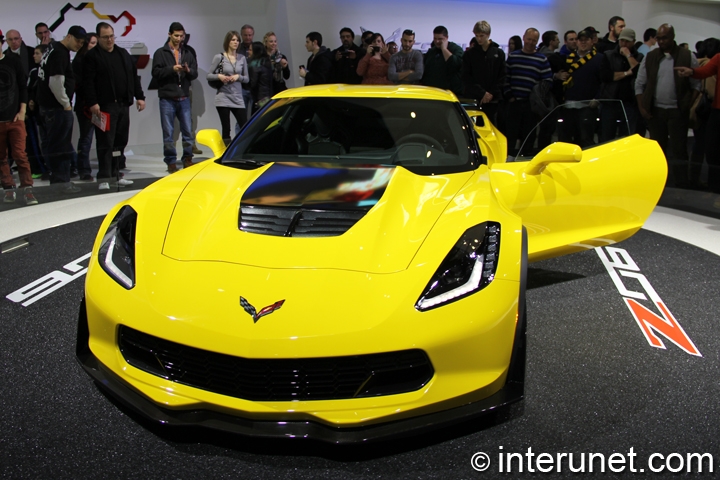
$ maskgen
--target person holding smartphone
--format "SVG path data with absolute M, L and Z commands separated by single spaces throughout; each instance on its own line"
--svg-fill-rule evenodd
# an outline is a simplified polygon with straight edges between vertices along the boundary
M 360 61 L 357 68 L 357 74 L 363 77 L 362 84 L 390 85 L 394 84 L 388 78 L 388 71 L 390 56 L 385 44 L 383 36 L 376 32 L 371 38 L 364 57 Z
M 157 89 L 160 102 L 160 109 L 163 138 L 164 161 L 167 165 L 168 172 L 173 173 L 177 171 L 177 156 L 174 137 L 174 118 L 179 120 L 182 137 L 183 152 L 182 163 L 184 168 L 192 166 L 194 135 L 192 129 L 190 95 L 190 82 L 198 77 L 197 64 L 196 58 L 189 49 L 184 47 L 185 30 L 181 23 L 174 22 L 170 25 L 167 43 L 156 51 L 153 57 L 151 89 Z

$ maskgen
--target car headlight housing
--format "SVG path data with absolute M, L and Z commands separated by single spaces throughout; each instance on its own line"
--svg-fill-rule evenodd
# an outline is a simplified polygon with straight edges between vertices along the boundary
M 421 311 L 428 310 L 461 299 L 482 289 L 492 282 L 494 278 L 499 257 L 500 235 L 500 224 L 495 222 L 485 222 L 467 229 L 445 258 L 429 282 L 416 304 L 416 308 Z
M 132 289 L 135 284 L 135 238 L 137 218 L 137 213 L 129 206 L 123 206 L 115 216 L 101 242 L 98 257 L 99 262 L 104 271 L 126 289 Z

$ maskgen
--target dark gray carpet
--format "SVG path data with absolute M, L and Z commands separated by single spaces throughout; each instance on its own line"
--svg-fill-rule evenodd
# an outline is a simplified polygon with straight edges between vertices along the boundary
M 635 449 L 634 467 L 639 471 L 652 453 L 712 453 L 714 470 L 720 469 L 720 442 L 718 438 L 720 349 L 717 313 L 720 309 L 720 257 L 654 233 L 643 231 L 617 247 L 627 250 L 703 356 L 693 357 L 664 339 L 666 350 L 650 347 L 595 251 L 532 264 L 529 277 L 528 308 L 528 350 L 526 400 L 517 407 L 476 422 L 402 441 L 358 448 L 342 448 L 302 441 L 266 442 L 198 429 L 170 430 L 151 425 L 116 404 L 100 392 L 74 359 L 76 318 L 84 276 L 26 308 L 5 298 L 8 294 L 89 252 L 100 219 L 92 219 L 30 235 L 31 246 L 0 256 L 0 478 L 329 478 L 514 478 L 521 477 L 516 460 L 511 474 L 498 474 L 499 453 L 575 453 L 575 466 L 579 466 L 579 453 L 624 454 L 626 472 L 599 474 L 607 478 L 630 475 L 628 451 Z M 470 468 L 473 453 L 488 452 L 492 465 L 482 474 Z M 562 471 L 545 474 L 549 479 L 570 474 L 566 458 Z M 639 289 L 639 284 L 626 281 L 628 288 Z M 178 293 L 189 286 L 178 284 Z M 679 467 L 677 457 L 669 466 Z

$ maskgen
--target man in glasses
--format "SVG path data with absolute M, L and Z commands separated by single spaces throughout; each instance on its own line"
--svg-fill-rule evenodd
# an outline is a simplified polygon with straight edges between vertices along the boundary
M 415 41 L 415 35 L 414 31 L 408 29 L 403 31 L 401 39 L 401 50 L 391 56 L 388 69 L 388 78 L 396 84 L 417 84 L 422 79 L 424 68 L 422 53 L 418 50 L 413 49 Z
M 102 111 L 110 115 L 110 127 L 104 131 L 96 127 L 97 153 L 99 166 L 97 178 L 99 190 L 109 190 L 111 186 L 124 186 L 134 183 L 119 176 L 119 165 L 124 148 L 127 144 L 129 133 L 129 107 L 135 103 L 139 112 L 145 108 L 145 98 L 133 59 L 126 50 L 115 46 L 115 36 L 113 27 L 104 21 L 97 24 L 98 40 L 98 47 L 88 51 L 84 60 L 83 73 L 83 85 L 86 105 L 94 116 L 99 116 Z
M 4 53 L 12 52 L 20 56 L 21 64 L 26 77 L 30 70 L 34 65 L 33 56 L 33 49 L 26 46 L 19 31 L 12 29 L 7 31 L 6 38 L 8 46 Z

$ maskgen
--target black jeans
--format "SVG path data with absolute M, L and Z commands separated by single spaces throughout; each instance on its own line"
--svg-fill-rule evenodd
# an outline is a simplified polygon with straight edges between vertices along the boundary
M 97 177 L 98 181 L 108 181 L 112 179 L 117 179 L 119 174 L 119 161 L 122 150 L 118 150 L 118 145 L 125 138 L 123 149 L 126 144 L 129 130 L 129 107 L 126 105 L 121 105 L 117 103 L 100 105 L 101 111 L 110 114 L 110 127 L 108 131 L 104 132 L 95 126 L 97 146 L 98 165 L 99 165 Z
M 705 151 L 706 159 L 708 166 L 708 184 L 709 188 L 712 192 L 720 194 L 720 109 L 712 108 L 709 118 L 706 124 Z
M 507 145 L 508 155 L 513 156 L 517 156 L 518 152 L 516 145 L 517 140 L 520 140 L 521 146 L 525 142 L 522 150 L 525 154 L 534 153 L 534 146 L 536 134 L 534 128 L 538 122 L 538 116 L 532 112 L 529 100 L 516 100 L 508 103 L 507 107 L 506 128 Z
M 71 162 L 75 152 L 72 142 L 72 132 L 74 121 L 74 116 L 72 110 L 64 110 L 61 108 L 45 108 L 41 107 L 40 110 L 44 132 L 42 139 L 42 148 L 50 167 L 51 171 L 50 184 L 70 182 L 70 174 Z
M 563 121 L 559 129 L 558 136 L 559 141 L 578 145 L 584 149 L 595 144 L 594 137 L 597 117 L 599 112 L 597 108 L 585 107 L 581 108 L 563 108 L 561 114 Z
M 650 138 L 657 141 L 665 154 L 668 164 L 668 185 L 684 188 L 688 186 L 688 166 L 689 168 L 687 145 L 687 138 L 689 122 L 689 112 L 684 112 L 677 108 L 665 109 L 654 107 L 652 111 L 652 117 L 648 122 Z
M 242 108 L 220 107 L 218 105 L 217 109 L 221 123 L 222 137 L 227 146 L 231 141 L 230 132 L 230 114 L 232 113 L 237 123 L 238 127 L 242 127 L 247 121 L 247 116 L 246 109 Z

